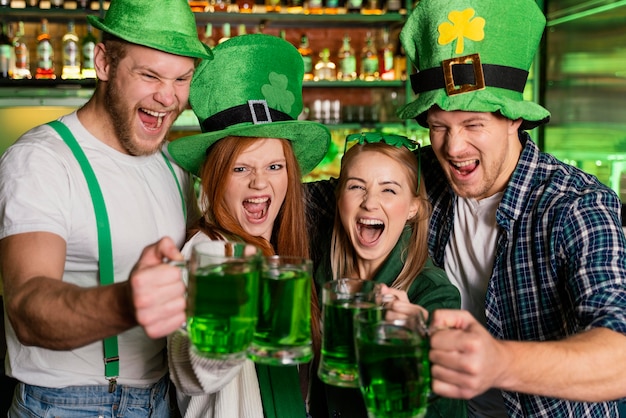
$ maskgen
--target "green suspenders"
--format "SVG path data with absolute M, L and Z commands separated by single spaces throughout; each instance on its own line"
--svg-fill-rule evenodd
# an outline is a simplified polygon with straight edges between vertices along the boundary
M 56 120 L 48 123 L 52 128 L 56 130 L 71 150 L 83 171 L 91 196 L 97 224 L 97 229 L 99 260 L 99 267 L 100 285 L 109 285 L 114 283 L 114 264 L 112 252 L 112 244 L 109 221 L 105 203 L 97 178 L 83 151 L 73 135 L 66 125 Z M 105 376 L 109 383 L 109 391 L 114 393 L 119 375 L 119 360 L 117 336 L 111 336 L 103 340 L 104 352 Z M 186 219 L 186 206 L 181 186 L 171 164 L 164 154 L 162 154 L 176 182 L 183 204 L 183 209 Z

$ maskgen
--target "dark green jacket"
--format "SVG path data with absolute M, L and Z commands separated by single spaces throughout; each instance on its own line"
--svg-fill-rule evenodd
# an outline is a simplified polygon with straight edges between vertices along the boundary
M 310 404 L 310 413 L 313 418 L 367 418 L 367 413 L 360 390 L 354 389 L 341 388 L 324 384 L 315 375 L 311 389 Z M 429 258 L 426 265 L 411 285 L 407 293 L 410 301 L 423 307 L 431 312 L 437 309 L 460 309 L 461 301 L 458 289 L 450 283 L 444 270 L 436 267 Z M 411 234 L 411 229 L 407 227 L 403 232 L 398 242 L 373 279 L 376 282 L 391 285 L 402 269 L 404 264 L 401 257 L 403 250 L 407 247 Z M 465 401 L 441 398 L 432 403 L 427 412 L 426 418 L 465 418 L 467 414 Z M 332 280 L 332 272 L 330 262 L 330 237 L 326 237 L 323 255 L 314 273 L 315 282 L 318 293 L 321 299 L 321 288 L 325 282 Z

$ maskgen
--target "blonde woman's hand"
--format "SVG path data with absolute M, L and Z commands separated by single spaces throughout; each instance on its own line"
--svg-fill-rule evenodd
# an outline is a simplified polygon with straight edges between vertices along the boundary
M 428 318 L 428 311 L 419 305 L 411 303 L 406 292 L 402 290 L 391 288 L 383 284 L 381 288 L 381 293 L 384 307 L 387 311 L 386 314 L 388 319 L 403 319 L 410 316 L 415 316 L 421 313 L 426 321 Z

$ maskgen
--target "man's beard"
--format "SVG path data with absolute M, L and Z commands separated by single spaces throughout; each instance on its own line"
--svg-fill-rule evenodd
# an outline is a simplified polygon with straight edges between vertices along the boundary
M 142 156 L 151 155 L 160 150 L 166 139 L 166 135 L 164 135 L 161 141 L 150 148 L 141 147 L 138 141 L 133 141 L 133 119 L 135 110 L 128 107 L 122 98 L 123 93 L 117 88 L 114 78 L 106 84 L 105 89 L 104 101 L 106 109 L 110 117 L 113 129 L 121 146 L 131 155 L 136 156 Z

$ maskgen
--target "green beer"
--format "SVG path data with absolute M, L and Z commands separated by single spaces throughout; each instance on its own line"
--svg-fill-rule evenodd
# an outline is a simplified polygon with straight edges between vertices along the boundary
M 278 256 L 268 258 L 261 274 L 259 291 L 260 297 L 257 324 L 253 342 L 248 355 L 255 362 L 274 365 L 303 363 L 310 361 L 312 357 L 311 340 L 311 262 L 307 259 Z
M 202 267 L 198 267 L 195 272 L 191 272 L 188 289 L 187 327 L 190 339 L 197 351 L 202 355 L 210 357 L 217 357 L 237 355 L 244 356 L 246 351 L 252 340 L 257 317 L 258 302 L 259 270 L 250 268 L 244 261 Z
M 375 307 L 375 303 L 361 302 L 347 302 L 338 300 L 333 303 L 324 303 L 323 310 L 323 325 L 322 359 L 323 366 L 320 370 L 319 376 L 325 383 L 347 387 L 358 387 L 358 375 L 355 350 L 353 320 L 356 313 L 364 309 L 371 309 Z
M 428 353 L 419 338 L 413 337 L 407 339 L 397 338 L 392 335 L 383 338 L 373 337 L 371 342 L 367 336 L 357 335 L 357 347 L 358 369 L 361 388 L 366 407 L 371 417 L 380 418 L 420 418 L 424 416 L 427 408 L 430 383 L 428 365 L 428 360 L 422 353 Z

